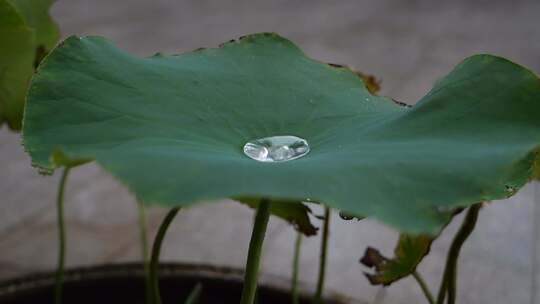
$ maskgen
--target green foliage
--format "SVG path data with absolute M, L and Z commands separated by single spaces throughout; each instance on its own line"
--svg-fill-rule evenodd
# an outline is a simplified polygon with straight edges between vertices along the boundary
M 58 28 L 48 13 L 49 9 L 55 1 L 53 0 L 7 0 L 7 2 L 11 3 L 13 6 L 22 17 L 25 20 L 26 26 L 33 29 L 35 36 L 35 40 L 36 48 L 42 47 L 46 50 L 51 50 L 56 44 L 59 38 L 59 33 Z
M 24 144 L 36 165 L 51 170 L 58 166 L 50 159 L 53 152 L 59 150 L 72 159 L 93 159 L 124 183 L 144 202 L 173 206 L 182 206 L 202 201 L 231 197 L 267 198 L 300 201 L 309 198 L 350 214 L 374 217 L 403 231 L 437 233 L 450 217 L 452 208 L 506 197 L 513 194 L 531 178 L 533 161 L 540 141 L 540 81 L 532 72 L 505 59 L 489 55 L 476 55 L 463 61 L 412 108 L 401 106 L 389 99 L 370 94 L 356 74 L 347 68 L 330 66 L 308 58 L 291 42 L 274 34 L 254 34 L 214 49 L 201 49 L 181 55 L 138 58 L 120 50 L 101 37 L 69 38 L 45 59 L 32 83 L 24 123 Z M 294 135 L 307 139 L 312 151 L 301 159 L 280 163 L 261 163 L 248 158 L 241 151 L 247 140 L 276 135 Z
M 429 252 L 431 244 L 435 238 L 427 235 L 415 235 L 401 234 L 394 252 L 396 256 L 390 259 L 385 257 L 376 249 L 368 247 L 361 261 L 362 264 L 375 269 L 375 274 L 366 273 L 366 276 L 372 285 L 389 285 L 394 282 L 411 274 L 415 271 L 417 266 Z
M 13 130 L 19 130 L 21 127 L 26 91 L 35 66 L 41 59 L 55 44 L 59 37 L 58 29 L 48 15 L 48 10 L 53 1 L 46 0 L 0 0 L 0 45 L 3 45 L 0 49 L 0 125 L 5 121 Z

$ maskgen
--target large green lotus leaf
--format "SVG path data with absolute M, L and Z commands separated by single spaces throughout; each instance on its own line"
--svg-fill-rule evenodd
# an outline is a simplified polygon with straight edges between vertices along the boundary
M 346 68 L 335 67 L 312 60 L 291 42 L 274 34 L 254 34 L 214 49 L 201 49 L 181 55 L 139 58 L 126 53 L 100 37 L 68 38 L 45 59 L 33 80 L 29 93 L 24 125 L 24 143 L 36 166 L 51 170 L 64 164 L 50 156 L 58 150 L 72 159 L 93 159 L 123 182 L 144 201 L 170 206 L 228 197 L 243 197 L 317 201 L 352 214 L 374 217 L 403 231 L 436 233 L 449 218 L 454 207 L 507 197 L 529 180 L 532 174 L 532 166 L 540 139 L 540 81 L 533 73 L 505 59 L 488 55 L 477 55 L 463 61 L 412 108 L 400 106 L 388 99 L 369 94 L 359 77 Z M 249 140 L 276 135 L 295 135 L 308 140 L 311 150 L 306 156 L 289 162 L 269 163 L 254 161 L 243 154 L 242 147 Z
M 42 46 L 46 51 L 52 49 L 55 45 L 59 38 L 59 31 L 57 26 L 49 15 L 49 9 L 55 1 L 53 0 L 5 0 L 12 4 L 25 20 L 27 26 L 35 30 L 36 40 L 36 47 Z
M 23 18 L 11 4 L 4 0 L 0 0 L 0 105 L 0 127 L 5 120 L 12 129 L 20 129 L 21 125 L 25 95 L 32 74 L 34 70 L 35 48 L 35 38 L 34 31 L 27 26 Z

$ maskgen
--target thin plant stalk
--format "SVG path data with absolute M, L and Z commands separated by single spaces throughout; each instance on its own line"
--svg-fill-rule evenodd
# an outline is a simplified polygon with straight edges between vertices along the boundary
M 262 250 L 262 248 L 270 214 L 270 201 L 266 199 L 262 199 L 257 208 L 254 224 L 250 241 L 244 279 L 244 284 L 240 304 L 252 304 L 254 303 L 257 287 L 258 275 Z
M 295 243 L 294 252 L 292 278 L 291 285 L 292 303 L 295 304 L 299 304 L 298 278 L 299 276 L 299 264 L 301 248 L 302 241 L 303 237 L 301 232 L 297 232 Z
M 150 276 L 150 264 L 148 244 L 147 235 L 147 229 L 146 210 L 144 204 L 141 202 L 137 202 L 138 210 L 138 219 L 140 231 L 141 259 L 142 258 L 145 277 L 145 296 L 146 302 L 144 303 L 150 304 L 152 300 L 151 295 L 152 282 Z
M 324 288 L 326 268 L 327 256 L 328 243 L 330 220 L 331 214 L 331 210 L 329 207 L 325 207 L 325 213 L 324 218 L 322 239 L 321 244 L 319 266 L 319 271 L 317 284 L 316 291 L 314 299 L 314 302 L 318 304 L 322 302 L 322 297 Z
M 63 287 L 64 275 L 65 262 L 66 246 L 66 236 L 64 216 L 64 194 L 70 167 L 65 167 L 62 174 L 59 185 L 57 195 L 57 216 L 58 238 L 58 256 L 57 269 L 55 279 L 55 304 L 62 304 Z
M 457 281 L 457 272 L 458 260 L 461 248 L 474 229 L 477 221 L 479 212 L 483 204 L 479 203 L 471 206 L 468 211 L 459 230 L 453 240 L 447 256 L 447 259 L 442 281 L 437 300 L 437 304 L 443 304 L 447 295 L 448 297 L 447 304 L 455 304 L 456 299 Z
M 416 271 L 415 270 L 412 274 L 415 279 L 419 285 L 424 295 L 430 304 L 435 304 L 435 300 L 429 288 L 424 280 L 420 274 Z
M 170 210 L 165 217 L 159 228 L 154 241 L 152 249 L 149 272 L 150 280 L 152 284 L 151 289 L 151 304 L 161 304 L 161 300 L 159 288 L 158 268 L 159 264 L 159 259 L 161 248 L 162 243 L 164 239 L 166 233 L 172 221 L 179 211 L 181 207 L 175 207 Z
M 439 286 L 439 291 L 436 304 L 444 304 L 444 301 L 446 297 L 447 291 L 447 279 L 445 274 L 443 274 L 443 279 L 442 277 L 440 288 Z
M 202 284 L 200 282 L 196 284 L 196 285 L 191 291 L 184 303 L 185 304 L 197 304 L 200 300 L 203 288 Z

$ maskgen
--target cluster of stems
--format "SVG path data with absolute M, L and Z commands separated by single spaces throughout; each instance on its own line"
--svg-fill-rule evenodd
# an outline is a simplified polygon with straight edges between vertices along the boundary
M 458 259 L 462 246 L 474 230 L 482 204 L 478 203 L 469 208 L 461 226 L 454 238 L 450 246 L 447 256 L 445 267 L 441 281 L 438 294 L 437 299 L 434 298 L 427 285 L 418 272 L 414 271 L 412 275 L 419 285 L 427 301 L 431 304 L 445 304 L 446 299 L 446 304 L 456 304 L 457 286 L 457 277 Z
M 445 299 L 447 298 L 447 304 L 455 304 L 456 300 L 457 280 L 457 271 L 459 254 L 463 245 L 474 229 L 477 221 L 479 212 L 483 204 L 479 203 L 474 205 L 469 208 L 467 213 L 459 230 L 452 241 L 451 246 L 448 252 L 445 268 L 441 282 L 437 299 L 436 304 L 444 304 Z
M 437 299 L 434 298 L 423 278 L 416 271 L 412 273 L 430 304 L 444 304 L 445 300 L 447 304 L 455 304 L 456 298 L 457 267 L 459 254 L 464 243 L 472 232 L 476 224 L 481 204 L 476 204 L 470 207 L 460 228 L 453 240 L 447 256 L 446 264 Z M 144 268 L 146 275 L 145 281 L 146 289 L 146 303 L 153 304 L 162 304 L 159 289 L 158 267 L 161 248 L 165 235 L 172 221 L 179 211 L 180 207 L 173 208 L 168 212 L 160 226 L 153 243 L 150 260 L 147 245 L 147 234 L 145 212 L 144 206 L 139 202 L 139 220 Z M 257 208 L 249 247 L 243 287 L 240 304 L 251 304 L 255 302 L 262 249 L 270 214 L 270 200 L 262 199 Z M 62 174 L 58 188 L 57 199 L 58 251 L 58 260 L 55 284 L 55 304 L 61 304 L 62 300 L 66 249 L 66 237 L 64 217 L 64 198 L 65 188 L 70 167 L 65 167 Z M 318 304 L 323 303 L 323 295 L 328 245 L 331 208 L 325 207 L 320 254 L 319 272 L 316 291 L 314 297 L 313 303 Z M 293 304 L 298 304 L 300 300 L 298 288 L 299 264 L 302 236 L 298 231 L 295 244 L 291 290 Z M 187 299 L 186 303 L 195 303 L 201 292 L 202 287 L 198 284 Z
M 313 299 L 313 304 L 323 304 L 323 295 L 325 279 L 327 255 L 328 248 L 329 232 L 331 213 L 331 208 L 325 207 L 323 223 L 323 230 L 320 249 L 319 270 L 316 290 Z M 300 301 L 298 286 L 299 268 L 299 263 L 301 248 L 302 234 L 301 232 L 297 232 L 294 251 L 293 265 L 291 288 L 292 304 L 298 304 Z

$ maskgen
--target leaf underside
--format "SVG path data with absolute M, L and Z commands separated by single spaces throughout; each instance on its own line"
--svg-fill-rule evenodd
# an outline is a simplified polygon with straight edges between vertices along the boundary
M 270 212 L 271 214 L 280 218 L 292 224 L 295 229 L 307 236 L 311 236 L 316 235 L 318 229 L 312 224 L 309 215 L 311 213 L 311 209 L 302 202 L 278 200 L 276 201 L 271 201 Z M 245 199 L 236 199 L 240 202 L 254 209 L 258 208 L 259 200 Z
M 375 274 L 365 273 L 371 284 L 388 286 L 394 282 L 413 273 L 418 265 L 429 252 L 434 237 L 427 235 L 415 235 L 401 234 L 399 238 L 398 242 L 394 251 L 395 256 L 390 259 L 385 257 L 376 249 L 369 246 L 360 262 L 366 266 L 375 269 Z
M 45 0 L 0 0 L 0 121 L 0 127 L 4 121 L 14 130 L 20 130 L 26 93 L 36 62 L 43 57 L 43 54 L 53 48 L 59 37 L 58 29 L 48 14 L 48 10 L 53 1 Z
M 390 99 L 370 94 L 359 77 L 346 67 L 335 67 L 310 59 L 291 42 L 275 34 L 264 33 L 246 36 L 238 41 L 227 43 L 218 48 L 202 49 L 180 55 L 139 58 L 120 50 L 101 37 L 70 37 L 45 58 L 32 82 L 24 122 L 24 144 L 35 165 L 50 170 L 65 164 L 50 158 L 54 151 L 59 151 L 73 159 L 94 159 L 104 168 L 128 186 L 141 200 L 168 206 L 183 205 L 229 197 L 271 198 L 276 200 L 299 201 L 310 199 L 354 215 L 374 217 L 403 231 L 437 233 L 451 215 L 451 208 L 506 197 L 513 194 L 531 178 L 533 165 L 540 138 L 540 80 L 530 71 L 505 59 L 489 55 L 477 55 L 464 60 L 413 107 L 402 107 Z M 249 140 L 276 135 L 294 135 L 307 140 L 312 150 L 306 156 L 289 162 L 265 163 L 255 161 L 243 155 L 242 146 Z

